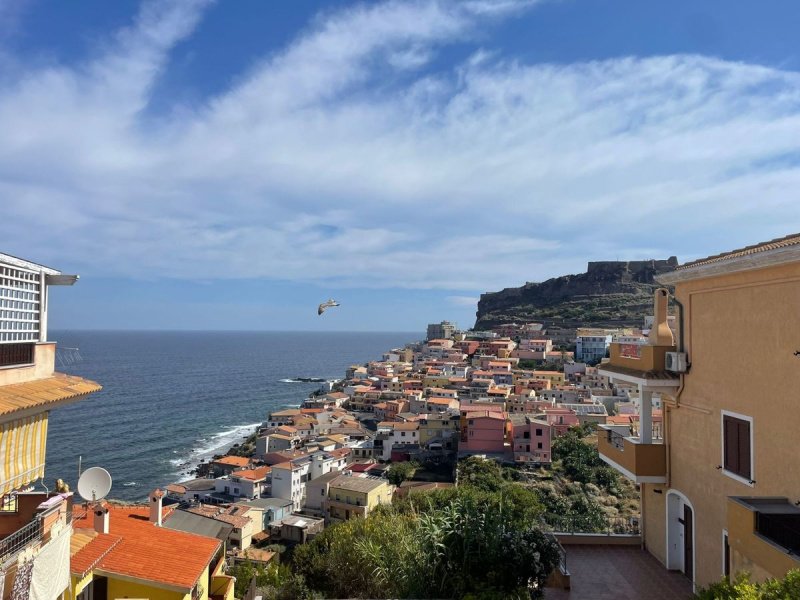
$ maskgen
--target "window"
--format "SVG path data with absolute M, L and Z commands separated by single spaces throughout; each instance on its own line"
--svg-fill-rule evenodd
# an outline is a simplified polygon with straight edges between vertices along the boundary
M 723 412 L 723 445 L 723 468 L 729 474 L 734 475 L 748 483 L 752 482 L 752 455 L 751 451 L 752 441 L 751 433 L 752 420 L 741 415 L 735 415 Z
M 17 498 L 16 494 L 5 494 L 0 501 L 0 513 L 6 513 L 17 512 L 18 509 Z
M 523 434 L 523 438 L 526 439 L 530 439 L 530 432 L 528 431 L 524 431 Z
M 540 436 L 539 437 L 543 435 L 543 430 L 541 428 L 537 428 L 536 431 L 536 436 Z
M 542 442 L 538 442 L 537 445 L 537 449 L 542 449 L 543 447 L 543 446 Z

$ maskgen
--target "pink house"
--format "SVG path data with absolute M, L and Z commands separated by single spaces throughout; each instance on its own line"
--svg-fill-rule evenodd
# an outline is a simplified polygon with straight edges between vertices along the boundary
M 511 442 L 515 461 L 547 464 L 551 463 L 551 427 L 545 420 L 535 419 L 532 415 L 519 414 L 509 415 L 509 426 Z
M 473 411 L 462 411 L 461 424 L 461 441 L 459 445 L 459 451 L 471 453 L 503 453 L 507 450 L 505 446 L 506 428 L 506 416 L 504 412 L 483 410 Z
M 579 419 L 575 411 L 571 409 L 559 408 L 548 408 L 544 410 L 544 418 L 551 427 L 552 435 L 556 437 L 563 435 L 568 431 L 570 427 L 577 426 L 580 424 Z

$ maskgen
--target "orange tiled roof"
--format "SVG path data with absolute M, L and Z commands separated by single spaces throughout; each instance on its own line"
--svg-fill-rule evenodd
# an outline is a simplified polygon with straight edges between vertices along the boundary
M 737 258 L 758 253 L 800 244 L 800 234 L 795 233 L 781 238 L 779 238 L 757 244 L 700 259 L 686 263 L 677 267 L 676 270 L 681 270 Z
M 263 480 L 272 470 L 270 466 L 263 466 L 253 469 L 246 469 L 233 472 L 232 475 L 238 478 L 253 481 Z
M 213 463 L 238 467 L 247 467 L 250 463 L 250 459 L 245 457 L 229 455 L 213 461 Z
M 77 574 L 82 578 L 90 571 L 97 566 L 108 553 L 121 542 L 122 537 L 117 535 L 103 534 L 98 534 L 93 531 L 94 535 L 93 539 L 81 549 L 71 556 L 70 563 L 70 569 L 72 573 Z M 82 534 L 77 532 L 73 536 L 73 538 Z
M 43 407 L 101 390 L 102 386 L 94 382 L 80 377 L 56 373 L 53 377 L 16 384 L 0 386 L 0 415 L 3 415 L 39 406 Z
M 196 583 L 219 549 L 222 542 L 216 539 L 154 526 L 149 520 L 149 506 L 121 506 L 109 505 L 109 535 L 121 538 L 97 563 L 94 568 L 110 573 L 150 582 L 176 586 L 189 591 Z M 75 520 L 75 528 L 90 528 L 91 511 Z

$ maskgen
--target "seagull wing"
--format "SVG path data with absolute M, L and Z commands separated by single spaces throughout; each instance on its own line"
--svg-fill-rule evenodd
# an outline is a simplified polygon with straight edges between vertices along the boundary
M 323 314 L 327 307 L 324 303 L 318 306 L 318 315 L 322 315 Z

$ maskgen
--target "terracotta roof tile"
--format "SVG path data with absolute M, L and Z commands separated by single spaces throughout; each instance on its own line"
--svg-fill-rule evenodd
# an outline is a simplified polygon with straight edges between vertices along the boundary
M 53 377 L 16 384 L 0 386 L 0 415 L 7 414 L 30 408 L 51 405 L 63 401 L 72 399 L 101 390 L 102 386 L 92 381 L 80 377 L 56 373 Z
M 218 464 L 239 467 L 247 467 L 250 463 L 250 459 L 245 457 L 229 455 L 213 461 L 214 464 Z
M 268 466 L 263 466 L 252 469 L 246 469 L 233 472 L 231 475 L 241 479 L 245 479 L 251 481 L 257 481 L 262 480 L 273 470 Z
M 149 506 L 121 506 L 109 505 L 109 521 L 110 537 L 122 538 L 99 561 L 94 568 L 113 573 L 146 581 L 176 586 L 189 591 L 194 586 L 221 546 L 220 540 L 154 526 L 149 520 Z M 73 525 L 77 528 L 91 528 L 91 512 L 76 519 Z
M 682 270 L 741 257 L 753 254 L 800 244 L 800 234 L 795 233 L 781 238 L 779 238 L 757 244 L 711 256 L 686 263 L 677 267 L 676 270 Z
M 103 534 L 98 534 L 93 531 L 95 535 L 91 541 L 73 555 L 70 560 L 70 568 L 72 573 L 77 574 L 82 578 L 87 573 L 93 569 L 109 552 L 121 542 L 122 537 L 117 535 Z M 77 533 L 73 537 L 81 534 Z

